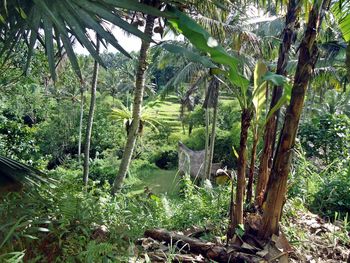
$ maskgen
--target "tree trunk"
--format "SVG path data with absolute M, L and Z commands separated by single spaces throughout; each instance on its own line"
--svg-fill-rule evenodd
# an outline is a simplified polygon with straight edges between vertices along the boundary
M 210 90 L 208 90 L 208 96 L 206 100 L 205 104 L 208 110 L 211 106 L 213 108 L 212 127 L 210 136 L 209 145 L 208 158 L 206 167 L 207 169 L 205 172 L 205 179 L 210 179 L 211 172 L 213 159 L 215 143 L 216 129 L 217 116 L 217 112 L 219 93 L 219 83 L 217 79 L 216 79 L 214 75 L 209 86 Z
M 267 192 L 262 219 L 262 226 L 259 230 L 259 237 L 263 239 L 268 239 L 274 234 L 278 234 L 279 230 L 278 225 L 281 215 L 287 189 L 287 181 L 291 163 L 291 159 L 301 113 L 303 108 L 304 100 L 309 81 L 318 56 L 318 50 L 316 44 L 316 40 L 318 24 L 322 22 L 322 17 L 329 5 L 330 0 L 324 0 L 321 5 L 316 2 L 310 12 L 306 31 L 300 46 L 298 63 L 295 75 L 290 104 L 287 109 L 284 122 L 277 149 L 272 169 L 267 188 Z
M 206 130 L 205 139 L 205 154 L 204 165 L 202 175 L 202 182 L 203 180 L 203 183 L 206 178 L 206 173 L 208 169 L 209 161 L 208 163 L 209 157 L 209 138 L 210 134 L 209 129 L 210 131 L 209 126 L 210 125 L 209 110 L 211 109 L 207 108 L 205 110 L 205 126 Z
M 234 234 L 236 228 L 239 224 L 243 224 L 243 209 L 244 195 L 246 184 L 246 177 L 247 155 L 247 146 L 248 132 L 252 117 L 252 109 L 243 109 L 241 116 L 241 125 L 240 146 L 238 156 L 237 179 L 236 198 L 235 207 L 229 210 L 233 212 L 233 216 L 230 217 L 233 218 L 233 222 L 230 222 L 228 233 L 228 238 L 232 238 Z
M 250 205 L 252 197 L 253 189 L 254 174 L 255 168 L 256 154 L 258 142 L 259 141 L 258 132 L 258 124 L 256 123 L 254 128 L 253 143 L 252 149 L 251 152 L 251 160 L 250 164 L 248 180 L 247 191 L 246 203 Z
M 81 159 L 81 153 L 82 135 L 83 118 L 84 108 L 84 92 L 82 86 L 81 89 L 81 93 L 80 112 L 79 129 L 78 147 L 78 159 L 80 165 Z
M 215 100 L 215 104 L 213 106 L 213 112 L 212 127 L 210 139 L 209 157 L 207 170 L 206 174 L 206 179 L 209 179 L 210 181 L 212 165 L 214 152 L 215 144 L 216 129 L 217 115 L 218 99 L 218 95 Z
M 272 159 L 275 146 L 277 126 L 280 112 L 278 109 L 271 117 L 265 126 L 264 137 L 264 145 L 260 160 L 260 164 L 256 189 L 256 206 L 261 207 L 272 164 Z M 280 46 L 276 74 L 285 75 L 287 74 L 286 69 L 289 59 L 289 53 L 291 46 L 295 41 L 295 26 L 297 22 L 300 10 L 300 0 L 290 0 L 288 6 L 286 17 L 286 24 L 283 33 L 283 40 Z M 276 85 L 273 89 L 270 107 L 270 111 L 275 106 L 281 97 L 283 92 L 282 87 Z
M 83 181 L 87 186 L 89 174 L 89 167 L 90 147 L 92 130 L 94 114 L 96 99 L 96 92 L 98 76 L 99 69 L 99 65 L 97 61 L 95 61 L 94 64 L 92 83 L 91 90 L 91 96 L 89 112 L 87 126 L 86 130 L 86 134 L 84 150 L 84 158 L 83 177 Z M 100 42 L 98 36 L 96 36 L 96 48 L 97 52 L 99 52 Z
M 133 109 L 132 120 L 127 140 L 119 168 L 118 173 L 114 181 L 112 189 L 112 194 L 115 194 L 120 188 L 127 173 L 131 160 L 138 134 L 139 126 L 141 118 L 141 112 L 145 86 L 145 72 L 148 66 L 147 61 L 147 52 L 150 46 L 149 42 L 142 40 L 139 58 L 138 63 L 138 67 L 136 75 L 136 79 L 134 97 Z M 153 29 L 155 17 L 147 14 L 146 24 L 144 33 L 147 35 L 152 36 Z
M 144 234 L 145 237 L 149 237 L 155 240 L 164 241 L 168 244 L 175 244 L 179 249 L 184 250 L 182 249 L 188 250 L 193 253 L 201 254 L 206 258 L 212 260 L 216 262 L 223 262 L 227 263 L 240 262 L 242 263 L 247 262 L 256 262 L 260 257 L 254 255 L 250 255 L 252 250 L 239 247 L 237 247 L 237 250 L 228 248 L 227 250 L 224 246 L 219 246 L 212 243 L 206 243 L 200 240 L 195 238 L 191 238 L 187 236 L 178 234 L 161 229 L 153 229 L 151 230 L 146 230 Z

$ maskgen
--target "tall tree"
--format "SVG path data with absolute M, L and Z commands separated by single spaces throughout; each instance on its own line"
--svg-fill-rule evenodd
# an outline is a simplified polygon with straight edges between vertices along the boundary
M 82 136 L 82 128 L 83 124 L 84 106 L 84 90 L 83 86 L 81 86 L 80 91 L 80 110 L 79 127 L 78 150 L 78 160 L 80 164 L 81 158 L 81 154 Z
M 118 172 L 118 173 L 113 183 L 112 192 L 114 194 L 119 190 L 127 173 L 131 160 L 133 152 L 137 138 L 141 117 L 141 112 L 144 93 L 145 87 L 145 73 L 148 67 L 147 60 L 147 52 L 151 44 L 147 41 L 142 40 L 142 42 L 138 62 L 138 66 L 136 76 L 135 88 L 134 95 L 133 108 L 132 121 L 129 130 L 129 132 Z M 153 33 L 153 29 L 155 18 L 155 16 L 147 15 L 146 19 L 146 23 L 145 27 L 144 34 L 151 38 Z M 159 2 L 154 0 L 153 5 L 155 6 L 159 6 Z
M 92 79 L 91 90 L 91 95 L 89 112 L 87 124 L 85 141 L 84 152 L 84 159 L 83 178 L 83 182 L 84 182 L 86 186 L 88 182 L 89 172 L 90 147 L 92 130 L 94 115 L 96 100 L 96 95 L 97 83 L 98 79 L 99 65 L 98 61 L 95 60 L 94 63 L 93 75 Z M 98 35 L 96 35 L 96 49 L 97 53 L 99 52 L 100 44 L 100 40 Z
M 263 195 L 265 191 L 269 176 L 272 162 L 272 158 L 275 146 L 277 126 L 279 117 L 279 108 L 269 119 L 265 127 L 264 136 L 264 145 L 260 160 L 260 164 L 256 189 L 256 205 L 260 207 L 263 199 Z M 290 0 L 288 4 L 285 27 L 282 34 L 282 41 L 280 45 L 276 73 L 282 75 L 286 76 L 286 69 L 289 59 L 289 53 L 291 46 L 294 42 L 296 37 L 295 34 L 295 27 L 297 23 L 300 10 L 300 0 Z M 270 106 L 270 111 L 274 108 L 282 96 L 283 90 L 281 86 L 274 86 Z
M 299 55 L 297 68 L 294 79 L 290 104 L 287 108 L 284 123 L 277 148 L 271 173 L 268 183 L 266 193 L 266 200 L 264 206 L 262 221 L 262 225 L 259 230 L 259 238 L 268 239 L 274 234 L 278 234 L 279 230 L 278 224 L 280 219 L 287 189 L 287 181 L 292 159 L 292 154 L 300 118 L 303 107 L 306 92 L 310 78 L 318 56 L 318 51 L 316 43 L 317 32 L 319 31 L 321 22 L 325 12 L 329 8 L 330 0 L 317 0 L 314 4 L 309 14 L 306 31 L 302 40 L 299 51 Z

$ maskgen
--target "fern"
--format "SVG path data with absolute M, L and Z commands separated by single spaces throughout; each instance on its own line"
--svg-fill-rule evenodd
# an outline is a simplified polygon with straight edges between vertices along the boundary
M 87 263 L 100 262 L 107 259 L 112 256 L 113 256 L 114 249 L 114 245 L 113 245 L 109 243 L 98 243 L 95 241 L 90 241 L 87 246 L 86 251 L 82 252 L 80 255 Z

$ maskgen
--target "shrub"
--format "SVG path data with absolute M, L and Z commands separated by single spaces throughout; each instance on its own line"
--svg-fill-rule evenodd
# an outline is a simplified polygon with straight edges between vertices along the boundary
M 315 117 L 310 121 L 300 126 L 299 136 L 301 139 L 302 145 L 305 150 L 308 157 L 314 156 L 324 160 L 328 164 L 329 164 L 339 158 L 346 158 L 350 156 L 350 119 L 345 115 L 326 114 L 324 115 Z
M 213 162 L 221 162 L 225 165 L 231 167 L 235 167 L 236 163 L 232 148 L 233 146 L 236 148 L 239 142 L 235 141 L 235 136 L 232 135 L 232 132 L 228 131 L 224 131 L 217 128 L 216 131 L 215 146 L 214 153 Z M 205 147 L 205 128 L 197 128 L 199 129 L 194 129 L 192 135 L 183 141 L 185 145 L 191 149 L 196 150 L 203 150 Z
M 335 213 L 339 213 L 340 217 L 345 217 L 350 211 L 350 170 L 349 165 L 350 163 L 348 159 L 348 165 L 337 171 L 332 171 L 322 182 L 319 189 L 315 194 L 313 203 L 311 205 L 313 210 L 315 210 L 330 218 L 334 218 Z
M 155 152 L 150 159 L 151 162 L 156 164 L 156 166 L 162 169 L 171 169 L 177 167 L 178 163 L 178 152 L 176 147 L 172 146 L 163 146 L 156 150 Z

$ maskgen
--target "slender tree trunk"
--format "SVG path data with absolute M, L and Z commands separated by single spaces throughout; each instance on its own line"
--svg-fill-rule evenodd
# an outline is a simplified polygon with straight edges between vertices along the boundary
M 243 109 L 241 116 L 241 125 L 240 144 L 238 156 L 237 179 L 236 198 L 235 207 L 229 210 L 233 212 L 233 216 L 230 217 L 233 218 L 233 222 L 230 222 L 228 233 L 228 238 L 232 238 L 236 228 L 239 224 L 243 224 L 243 210 L 244 194 L 246 186 L 246 177 L 247 155 L 247 146 L 248 132 L 252 117 L 252 109 Z
M 252 149 L 251 152 L 251 159 L 249 171 L 248 181 L 247 188 L 247 192 L 246 203 L 250 205 L 252 197 L 253 189 L 254 174 L 255 168 L 256 154 L 258 142 L 259 141 L 258 132 L 258 125 L 256 124 L 254 128 L 253 143 Z
M 260 164 L 256 189 L 256 206 L 261 207 L 272 164 L 272 159 L 275 146 L 277 126 L 280 112 L 278 109 L 271 117 L 265 126 L 264 137 L 264 145 L 260 160 Z M 295 27 L 300 11 L 300 0 L 290 0 L 288 6 L 286 17 L 286 25 L 283 32 L 283 40 L 280 46 L 276 74 L 287 75 L 286 69 L 289 59 L 289 52 L 292 44 L 295 40 Z M 273 89 L 270 107 L 270 111 L 275 106 L 281 97 L 283 92 L 282 87 L 276 85 Z
M 305 95 L 312 72 L 318 57 L 318 50 L 316 44 L 316 40 L 318 24 L 322 22 L 322 18 L 325 11 L 329 6 L 330 0 L 325 0 L 320 4 L 317 0 L 310 12 L 306 31 L 300 46 L 298 63 L 295 75 L 290 104 L 287 109 L 284 122 L 277 149 L 270 178 L 268 183 L 266 199 L 264 206 L 262 221 L 262 225 L 259 231 L 259 238 L 268 239 L 274 234 L 278 234 L 279 230 L 278 225 L 281 215 L 287 189 L 287 181 L 290 168 L 293 150 L 299 122 L 303 107 Z
M 218 100 L 218 95 L 215 99 L 213 107 L 213 112 L 212 127 L 210 139 L 209 157 L 207 170 L 206 174 L 206 179 L 209 179 L 210 181 L 212 165 L 214 152 L 215 145 L 216 129 L 217 116 Z
M 210 125 L 209 110 L 211 109 L 207 108 L 205 110 L 205 126 L 206 130 L 205 137 L 205 154 L 204 165 L 202 175 L 202 182 L 203 180 L 203 183 L 206 178 L 206 173 L 208 169 L 209 161 L 208 163 L 209 157 L 209 138 L 210 134 L 209 129 L 210 131 L 209 126 Z
M 120 188 L 127 173 L 131 160 L 138 134 L 139 126 L 141 118 L 141 112 L 145 86 L 145 73 L 148 66 L 147 61 L 147 52 L 150 46 L 149 42 L 142 40 L 139 58 L 138 63 L 138 67 L 136 75 L 136 79 L 134 97 L 133 109 L 132 120 L 126 144 L 124 150 L 117 176 L 114 181 L 112 189 L 112 194 L 115 194 Z M 155 17 L 147 14 L 145 30 L 144 33 L 147 35 L 152 36 L 153 29 Z
M 80 112 L 79 129 L 78 147 L 78 159 L 80 165 L 81 159 L 81 153 L 82 135 L 83 118 L 84 108 L 84 93 L 83 88 L 81 88 L 80 93 L 81 97 L 80 108 Z
M 217 115 L 217 111 L 219 92 L 219 81 L 215 78 L 217 77 L 213 76 L 210 82 L 203 105 L 208 113 L 209 113 L 210 108 L 213 108 L 212 127 L 210 139 L 208 134 L 209 145 L 206 145 L 205 157 L 206 159 L 205 163 L 204 178 L 202 179 L 209 179 L 210 177 L 213 157 L 214 151 L 215 141 L 216 125 Z M 207 123 L 206 132 L 209 133 L 209 121 L 207 119 Z
M 97 61 L 95 61 L 94 64 L 92 83 L 91 90 L 91 96 L 89 112 L 87 126 L 86 130 L 86 134 L 84 150 L 84 159 L 83 176 L 83 180 L 85 184 L 86 186 L 88 182 L 89 172 L 90 147 L 92 130 L 93 123 L 94 113 L 96 101 L 96 94 L 98 75 L 99 69 L 99 65 Z M 98 36 L 96 38 L 96 48 L 97 52 L 99 52 L 100 42 Z

